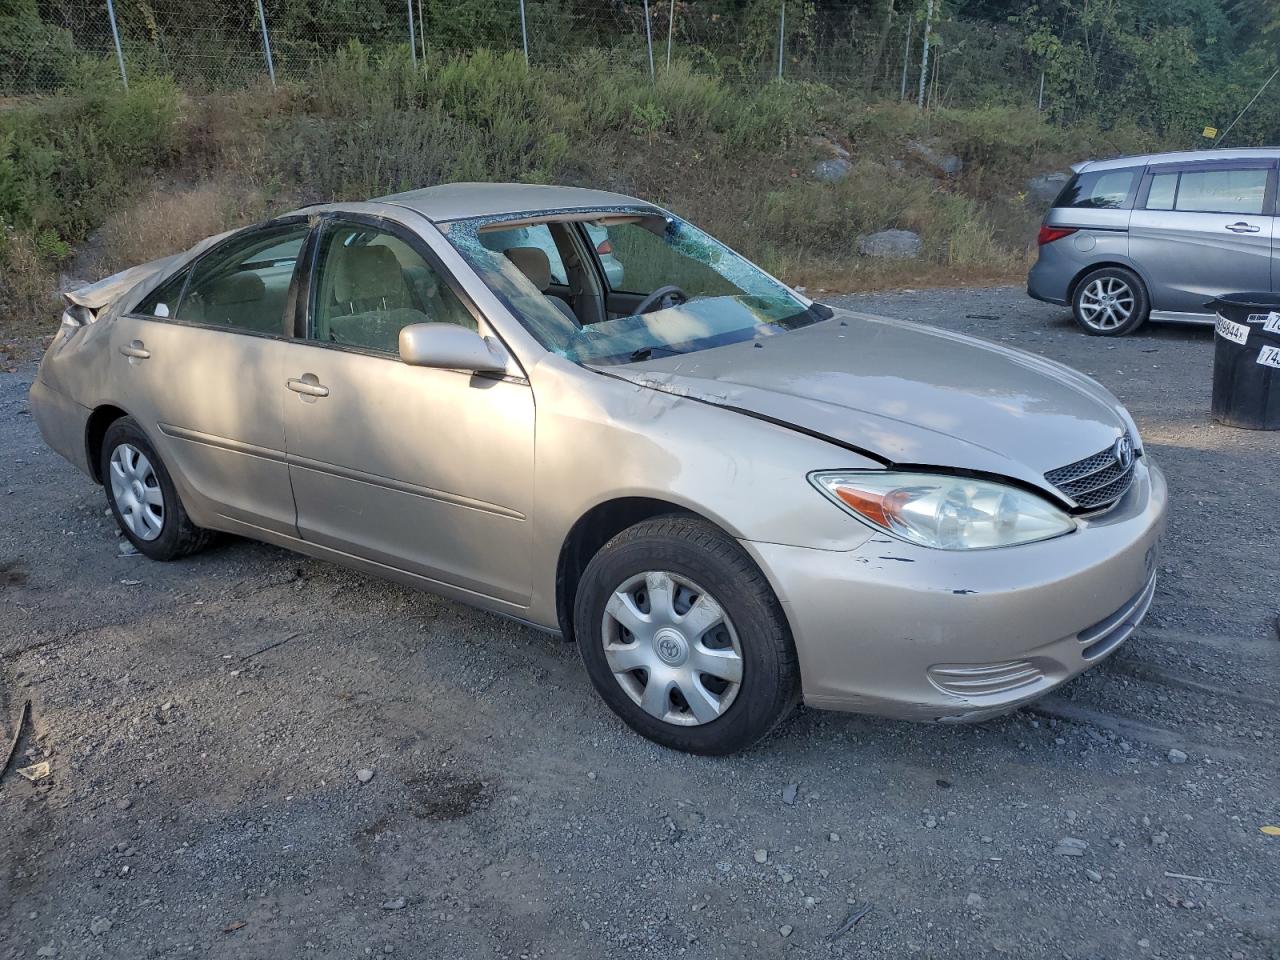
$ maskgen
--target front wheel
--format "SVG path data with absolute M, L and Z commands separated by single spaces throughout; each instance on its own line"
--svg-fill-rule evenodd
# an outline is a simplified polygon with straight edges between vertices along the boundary
M 1142 280 L 1130 270 L 1118 267 L 1106 267 L 1089 273 L 1077 284 L 1072 300 L 1073 314 L 1077 323 L 1090 335 L 1116 337 L 1132 333 L 1146 321 L 1150 308 L 1149 299 Z
M 792 638 L 782 610 L 766 579 L 739 544 L 709 523 L 693 517 L 667 516 L 641 522 L 618 535 L 593 557 L 582 576 L 575 605 L 575 634 L 587 672 L 601 697 L 634 731 L 664 746 L 699 754 L 726 754 L 748 747 L 769 733 L 795 706 L 799 698 L 799 671 Z
M 122 532 L 139 552 L 152 559 L 166 561 L 180 558 L 204 547 L 212 537 L 212 533 L 194 525 L 189 518 L 166 468 L 144 432 L 132 417 L 123 417 L 111 423 L 105 434 L 101 452 L 100 470 L 110 508 Z

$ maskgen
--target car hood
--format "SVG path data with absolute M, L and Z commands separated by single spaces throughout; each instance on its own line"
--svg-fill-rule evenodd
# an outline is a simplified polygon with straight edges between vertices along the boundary
M 683 355 L 608 368 L 608 372 L 649 388 L 732 408 L 820 436 L 894 466 L 947 468 L 1012 477 L 1055 494 L 1044 473 L 1104 450 L 1133 425 L 1126 411 L 1104 387 L 1076 371 L 1038 356 L 920 324 L 837 310 L 832 319 L 787 333 Z

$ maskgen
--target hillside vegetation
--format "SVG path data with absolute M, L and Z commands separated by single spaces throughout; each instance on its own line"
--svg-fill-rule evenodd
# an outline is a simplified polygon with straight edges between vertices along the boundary
M 450 180 L 556 182 L 612 189 L 653 200 L 697 222 L 791 281 L 814 288 L 847 289 L 894 281 L 963 280 L 1011 276 L 1020 270 L 1041 210 L 1023 194 L 1027 177 L 1086 156 L 1145 149 L 1156 139 L 1133 128 L 1053 124 L 1026 107 L 918 110 L 907 103 L 864 101 L 812 81 L 736 86 L 676 62 L 653 83 L 644 71 L 622 67 L 589 50 L 557 69 L 528 69 L 518 55 L 479 51 L 411 66 L 406 48 L 375 54 L 353 42 L 300 84 L 191 98 L 164 77 L 137 78 L 124 93 L 104 66 L 81 70 L 60 96 L 0 113 L 0 294 L 6 331 L 47 329 L 60 270 L 87 280 L 187 246 L 203 236 L 311 201 L 367 197 Z M 919 261 L 870 261 L 857 255 L 857 237 L 886 227 L 916 231 L 924 240 Z M 837 183 L 821 182 L 811 171 L 839 146 L 850 151 L 851 172 Z M 964 162 L 959 176 L 945 176 L 916 154 L 920 145 Z

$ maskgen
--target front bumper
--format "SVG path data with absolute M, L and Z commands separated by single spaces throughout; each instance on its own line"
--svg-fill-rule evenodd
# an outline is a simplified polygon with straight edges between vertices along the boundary
M 1167 488 L 1160 470 L 1141 460 L 1132 486 L 1118 504 L 1102 516 L 1082 520 L 1080 530 L 1057 539 L 1016 547 L 966 552 L 929 550 L 878 533 L 857 550 L 841 552 L 750 542 L 744 544 L 772 582 L 790 622 L 800 662 L 804 700 L 810 706 L 910 719 L 944 721 L 977 720 L 1003 713 L 1041 695 L 1100 661 L 1130 636 L 1147 611 L 1154 593 L 1158 545 L 1167 506 Z

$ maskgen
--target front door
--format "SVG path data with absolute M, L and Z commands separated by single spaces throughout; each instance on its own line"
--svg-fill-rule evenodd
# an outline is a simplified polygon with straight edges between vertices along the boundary
M 1271 290 L 1271 250 L 1274 167 L 1270 160 L 1243 160 L 1224 163 L 1154 165 L 1149 168 L 1130 221 L 1130 255 L 1143 271 L 1150 286 L 1151 307 L 1158 312 L 1207 313 L 1206 302 L 1223 292 L 1264 291 Z
M 412 366 L 398 360 L 398 331 L 408 323 L 454 323 L 477 329 L 477 315 L 462 300 L 422 241 L 405 229 L 374 218 L 331 219 L 322 226 L 314 270 L 308 285 L 305 336 L 291 344 L 279 388 L 284 398 L 289 468 L 302 538 L 479 594 L 519 604 L 530 595 L 529 544 L 533 481 L 534 406 L 531 388 L 524 379 Z
M 199 516 L 207 512 L 280 533 L 296 535 L 294 505 L 285 458 L 284 401 L 277 388 L 287 347 L 285 315 L 295 263 L 308 231 L 306 222 L 292 222 L 243 233 L 216 247 L 147 296 L 135 310 L 114 322 L 110 358 L 113 381 L 122 385 L 121 403 L 145 430 L 181 488 L 189 510 Z

